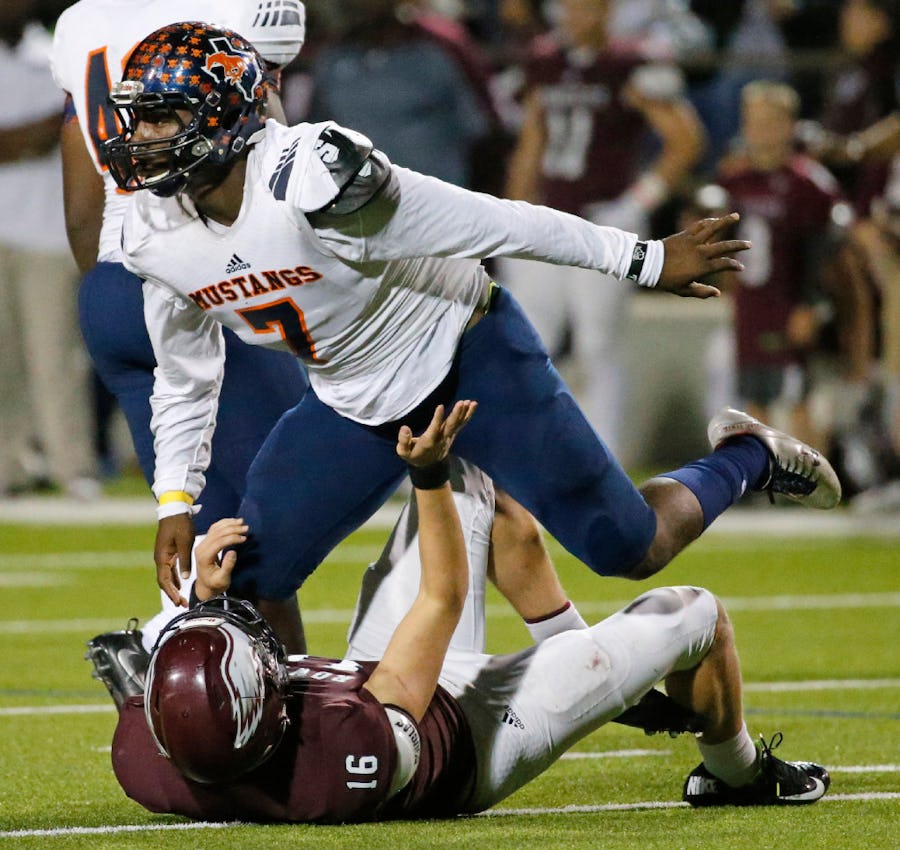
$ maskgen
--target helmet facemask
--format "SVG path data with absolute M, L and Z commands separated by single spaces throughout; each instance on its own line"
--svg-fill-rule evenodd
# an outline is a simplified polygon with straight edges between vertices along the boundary
M 124 79 L 113 86 L 108 99 L 118 112 L 123 131 L 102 145 L 103 158 L 118 186 L 126 191 L 148 189 L 160 196 L 172 196 L 189 183 L 191 173 L 203 164 L 229 165 L 260 135 L 264 126 L 266 95 L 262 60 L 251 46 L 235 32 L 215 29 L 203 23 L 173 24 L 154 33 L 137 46 L 126 64 Z M 171 124 L 173 131 L 169 136 L 135 139 L 137 128 L 142 121 Z

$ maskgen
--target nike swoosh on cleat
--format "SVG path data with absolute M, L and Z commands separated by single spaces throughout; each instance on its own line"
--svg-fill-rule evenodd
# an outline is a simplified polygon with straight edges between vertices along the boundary
M 782 800 L 789 801 L 814 801 L 824 796 L 826 788 L 823 781 L 816 777 L 808 777 L 815 783 L 815 787 L 808 791 L 793 795 L 788 795 L 781 797 Z

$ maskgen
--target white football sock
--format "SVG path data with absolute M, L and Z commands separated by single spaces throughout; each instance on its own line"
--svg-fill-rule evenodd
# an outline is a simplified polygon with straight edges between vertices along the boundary
M 549 637 L 559 633 L 574 629 L 584 629 L 588 627 L 572 601 L 567 601 L 566 605 L 545 617 L 530 620 L 525 618 L 524 622 L 535 643 L 539 643 Z
M 758 772 L 759 753 L 747 729 L 746 724 L 743 724 L 741 730 L 733 739 L 717 744 L 705 744 L 698 739 L 698 745 L 705 766 L 710 773 L 732 787 L 739 787 L 747 784 L 755 778 Z

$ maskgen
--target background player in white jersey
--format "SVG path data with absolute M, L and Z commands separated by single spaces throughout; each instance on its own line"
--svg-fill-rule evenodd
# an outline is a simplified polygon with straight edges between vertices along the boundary
M 276 93 L 278 68 L 296 56 L 304 41 L 304 5 L 298 0 L 279 0 L 278 4 L 249 0 L 80 0 L 61 14 L 55 29 L 52 63 L 57 83 L 68 93 L 67 118 L 62 134 L 65 211 L 70 244 L 83 276 L 79 291 L 79 310 L 82 333 L 97 372 L 124 412 L 139 462 L 148 483 L 152 482 L 154 461 L 150 403 L 156 360 L 144 325 L 140 282 L 121 263 L 121 227 L 131 197 L 118 190 L 100 155 L 100 144 L 118 131 L 115 113 L 107 101 L 111 82 L 118 80 L 134 46 L 156 28 L 189 15 L 241 28 L 256 42 L 271 71 L 269 82 L 276 115 L 280 109 Z M 209 473 L 202 497 L 203 507 L 197 518 L 200 533 L 215 519 L 237 512 L 247 469 L 263 440 L 283 412 L 295 404 L 307 386 L 305 375 L 291 356 L 245 346 L 229 332 L 226 342 L 229 354 L 223 383 L 216 438 L 211 447 Z M 243 266 L 237 255 L 230 262 L 235 269 Z
M 469 575 L 485 577 L 490 553 L 484 548 L 475 563 L 467 563 L 464 535 L 450 486 L 446 454 L 454 435 L 472 414 L 474 404 L 462 400 L 444 422 L 439 408 L 427 431 L 416 440 L 401 429 L 396 449 L 409 464 L 419 540 L 405 567 L 394 560 L 399 525 L 383 557 L 398 568 L 384 577 L 374 603 L 364 609 L 362 593 L 355 639 L 367 631 L 372 660 L 359 660 L 353 646 L 345 660 L 283 655 L 273 634 L 245 603 L 223 597 L 236 559 L 232 551 L 219 560 L 219 550 L 245 540 L 249 529 L 239 518 L 217 522 L 197 551 L 196 607 L 171 624 L 148 660 L 146 686 L 123 702 L 112 749 L 113 768 L 125 792 L 148 809 L 203 819 L 336 822 L 444 816 L 479 811 L 492 806 L 541 773 L 577 741 L 637 703 L 662 676 L 672 697 L 698 725 L 702 762 L 686 780 L 682 797 L 693 805 L 760 805 L 813 803 L 823 796 L 829 784 L 828 772 L 817 764 L 783 762 L 770 753 L 775 742 L 756 749 L 743 722 L 739 665 L 728 616 L 711 592 L 695 587 L 657 588 L 593 627 L 566 631 L 507 657 L 483 655 L 459 629 L 461 615 L 483 623 L 484 606 L 466 591 Z M 481 505 L 492 502 L 490 481 L 468 467 L 466 497 Z M 411 604 L 392 604 L 397 593 Z
M 371 515 L 404 476 L 392 437 L 401 423 L 419 431 L 436 404 L 474 397 L 482 413 L 457 441 L 457 454 L 475 463 L 535 516 L 565 547 L 599 573 L 641 578 L 655 573 L 748 488 L 770 488 L 827 509 L 840 499 L 840 483 L 819 452 L 731 410 L 710 425 L 714 453 L 637 489 L 586 421 L 514 299 L 489 281 L 479 258 L 502 255 L 594 268 L 689 297 L 713 297 L 719 290 L 694 280 L 699 275 L 742 267 L 730 254 L 750 246 L 745 241 L 716 241 L 733 217 L 706 220 L 660 242 L 642 242 L 634 235 L 542 207 L 472 193 L 392 164 L 362 136 L 331 124 L 286 126 L 266 118 L 260 59 L 239 34 L 187 22 L 159 30 L 136 49 L 111 97 L 124 114 L 125 132 L 104 146 L 113 175 L 125 190 L 147 189 L 129 209 L 124 230 L 125 264 L 144 279 L 145 314 L 159 364 L 153 398 L 157 458 L 154 491 L 160 503 L 156 555 L 159 585 L 178 601 L 177 563 L 186 564 L 193 537 L 192 504 L 200 489 L 220 384 L 223 323 L 249 342 L 291 350 L 307 363 L 312 389 L 282 417 L 253 462 L 240 512 L 255 533 L 242 547 L 234 588 L 254 600 L 287 600 L 336 543 Z M 167 59 L 184 48 L 190 55 L 173 69 Z M 248 266 L 237 274 L 228 265 L 236 252 Z

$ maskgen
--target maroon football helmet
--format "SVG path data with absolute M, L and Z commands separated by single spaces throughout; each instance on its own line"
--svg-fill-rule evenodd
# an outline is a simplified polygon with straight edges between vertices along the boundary
M 288 722 L 285 698 L 287 679 L 282 645 L 253 606 L 242 600 L 215 598 L 174 619 L 160 636 L 151 658 L 146 680 L 145 715 L 160 752 L 171 760 L 186 777 L 204 784 L 230 782 L 263 763 L 278 746 Z

